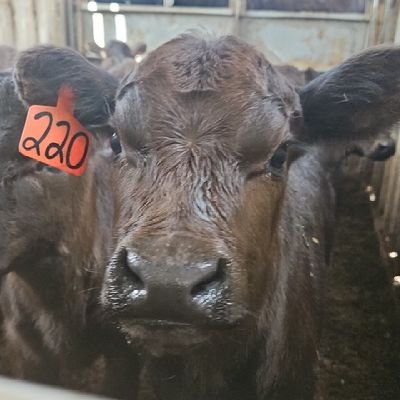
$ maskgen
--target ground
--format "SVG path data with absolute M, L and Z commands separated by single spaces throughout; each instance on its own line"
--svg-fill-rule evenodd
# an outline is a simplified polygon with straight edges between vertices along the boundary
M 399 332 L 396 333 L 394 308 L 388 283 L 379 253 L 378 241 L 373 229 L 373 223 L 367 196 L 360 184 L 350 181 L 338 191 L 337 228 L 333 264 L 327 275 L 325 312 L 320 359 L 319 383 L 322 400 L 400 400 L 400 359 Z

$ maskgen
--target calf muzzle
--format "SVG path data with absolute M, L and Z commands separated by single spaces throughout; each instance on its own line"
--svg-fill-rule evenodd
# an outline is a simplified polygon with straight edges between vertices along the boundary
M 173 257 L 167 257 L 161 262 L 150 261 L 142 257 L 133 249 L 123 249 L 118 261 L 124 265 L 118 266 L 124 269 L 129 278 L 131 289 L 129 304 L 129 312 L 136 319 L 154 324 L 155 321 L 185 323 L 193 324 L 210 322 L 215 320 L 216 310 L 223 308 L 226 301 L 225 295 L 227 287 L 226 273 L 227 261 L 223 258 L 211 258 L 188 262 L 181 262 Z

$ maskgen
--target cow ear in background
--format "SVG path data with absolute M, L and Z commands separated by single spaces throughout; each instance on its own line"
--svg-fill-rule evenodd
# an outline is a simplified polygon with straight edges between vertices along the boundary
M 304 79 L 306 83 L 310 82 L 315 79 L 320 75 L 321 75 L 321 72 L 319 72 L 310 67 L 304 71 Z
M 387 130 L 400 120 L 400 47 L 388 46 L 376 46 L 350 58 L 330 71 L 319 76 L 304 87 L 300 94 L 304 120 L 304 139 L 313 140 L 334 138 L 353 139 L 365 139 L 375 136 L 380 132 Z
M 19 96 L 26 105 L 56 105 L 59 88 L 65 85 L 72 88 L 75 98 L 75 117 L 87 128 L 106 125 L 114 107 L 114 98 L 118 83 L 111 75 L 91 64 L 78 53 L 71 49 L 52 46 L 37 46 L 21 53 L 17 60 L 14 71 L 14 78 Z

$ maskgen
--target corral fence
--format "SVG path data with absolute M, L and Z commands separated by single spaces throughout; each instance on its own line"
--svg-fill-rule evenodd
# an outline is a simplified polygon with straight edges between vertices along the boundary
M 398 0 L 191 0 L 127 0 L 111 2 L 107 1 L 63 0 L 0 0 L 0 37 L 3 44 L 9 44 L 21 50 L 38 43 L 51 43 L 70 46 L 82 51 L 87 43 L 94 41 L 101 46 L 115 38 L 124 40 L 131 44 L 145 42 L 150 50 L 185 30 L 196 28 L 219 34 L 235 34 L 258 47 L 274 64 L 290 64 L 301 68 L 312 67 L 318 70 L 328 69 L 350 55 L 371 44 L 391 40 L 397 21 Z

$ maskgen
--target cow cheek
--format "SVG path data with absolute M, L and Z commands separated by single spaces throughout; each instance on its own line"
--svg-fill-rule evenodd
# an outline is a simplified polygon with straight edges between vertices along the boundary
M 237 216 L 236 221 L 238 235 L 238 249 L 247 278 L 247 287 L 248 299 L 252 309 L 260 308 L 259 300 L 263 298 L 265 293 L 270 293 L 276 277 L 276 271 L 277 259 L 279 254 L 278 239 L 279 220 L 284 192 L 284 183 L 280 181 L 273 181 L 266 178 L 263 178 L 248 182 L 241 209 Z

